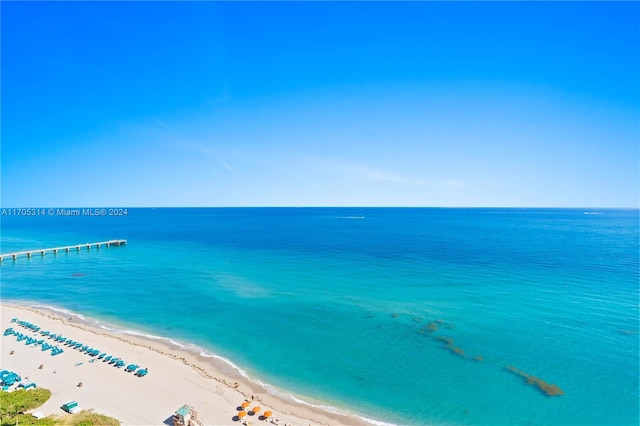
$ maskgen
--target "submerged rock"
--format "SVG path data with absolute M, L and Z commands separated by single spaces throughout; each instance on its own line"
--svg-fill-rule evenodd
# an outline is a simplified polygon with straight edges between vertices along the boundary
M 517 368 L 510 366 L 504 367 L 511 372 L 526 379 L 527 383 L 535 386 L 547 395 L 550 396 L 557 396 L 565 394 L 559 387 L 553 384 L 548 383 L 539 378 L 519 370 Z
M 435 322 L 431 322 L 425 326 L 426 329 L 431 332 L 439 330 L 438 329 L 438 324 Z
M 444 336 L 439 336 L 435 338 L 437 339 L 436 340 L 440 341 L 448 345 L 452 345 L 454 341 L 452 338 Z

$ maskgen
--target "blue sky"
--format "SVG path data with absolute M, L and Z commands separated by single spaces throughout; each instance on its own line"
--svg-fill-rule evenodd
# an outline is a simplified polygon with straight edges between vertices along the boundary
M 616 3 L 418 2 L 396 3 L 342 2 L 230 3 L 198 2 L 2 2 L 2 107 L 2 207 L 69 206 L 429 206 L 639 207 L 640 191 L 640 3 Z

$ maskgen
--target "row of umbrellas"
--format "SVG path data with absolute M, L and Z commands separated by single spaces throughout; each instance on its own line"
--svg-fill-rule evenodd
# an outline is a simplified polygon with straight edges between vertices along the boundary
M 248 412 L 244 411 L 244 410 L 248 408 L 251 404 L 247 401 L 244 401 L 241 405 L 241 406 L 243 410 L 239 411 L 237 415 L 240 419 L 246 416 Z M 261 407 L 257 406 L 255 406 L 249 410 L 249 413 L 253 413 L 256 414 L 260 412 L 261 411 Z M 263 418 L 267 418 L 273 415 L 272 411 L 265 411 L 263 414 Z
M 119 358 L 113 357 L 96 349 L 91 348 L 87 345 L 81 343 L 45 330 L 42 330 L 37 326 L 26 321 L 14 318 L 10 321 L 23 327 L 39 333 L 43 336 L 54 340 L 72 348 L 78 350 L 98 359 L 102 359 L 103 362 L 108 362 L 118 368 L 120 368 L 126 365 L 125 361 Z M 5 336 L 12 334 L 18 335 L 18 341 L 27 339 L 26 345 L 33 344 L 42 345 L 42 351 L 51 349 L 51 356 L 56 355 L 64 351 L 56 346 L 49 345 L 42 340 L 38 341 L 35 339 L 14 331 L 11 327 L 4 331 Z M 141 368 L 134 374 L 140 378 L 148 374 L 147 368 Z M 129 364 L 124 371 L 128 372 L 133 372 L 140 367 L 135 364 Z

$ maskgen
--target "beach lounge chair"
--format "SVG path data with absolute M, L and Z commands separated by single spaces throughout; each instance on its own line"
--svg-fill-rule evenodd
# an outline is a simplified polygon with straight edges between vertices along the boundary
M 114 366 L 117 368 L 122 368 L 126 363 L 125 361 L 121 359 L 121 361 L 120 359 L 117 363 L 116 362 Z
M 17 382 L 20 382 L 22 379 L 19 375 L 13 372 L 6 370 L 2 370 L 0 373 L 0 381 L 3 385 L 10 386 Z
M 125 370 L 127 372 L 132 372 L 139 368 L 139 366 L 135 364 L 131 364 L 127 366 Z
M 101 359 L 105 357 L 106 355 L 106 353 L 101 353 L 98 357 L 98 359 Z
M 110 355 L 106 356 L 103 360 L 103 362 L 107 362 L 111 360 L 113 358 L 111 357 L 113 356 Z
M 61 408 L 66 412 L 72 414 L 74 414 L 80 411 L 80 409 L 79 404 L 75 401 L 71 401 L 64 404 L 63 404 Z
M 36 384 L 32 382 L 24 382 L 19 385 L 19 387 L 21 387 L 26 390 L 28 390 L 32 388 L 36 388 Z
M 139 377 L 143 377 L 147 375 L 148 373 L 148 371 L 145 367 L 144 369 L 140 369 L 134 374 Z

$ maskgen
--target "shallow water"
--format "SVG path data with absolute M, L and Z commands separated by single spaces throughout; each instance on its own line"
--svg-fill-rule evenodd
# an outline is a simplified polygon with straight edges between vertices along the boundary
M 255 378 L 320 402 L 391 422 L 416 424 L 531 425 L 629 425 L 638 423 L 638 296 L 639 223 L 637 210 L 586 211 L 573 209 L 390 209 L 379 208 L 257 209 L 130 209 L 125 217 L 2 217 L 2 252 L 125 238 L 129 245 L 2 262 L 2 298 L 62 307 L 116 326 L 167 337 L 227 357 Z M 553 398 L 504 367 L 511 366 L 561 388 L 564 394 Z M 437 338 L 453 338 L 451 346 Z

